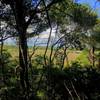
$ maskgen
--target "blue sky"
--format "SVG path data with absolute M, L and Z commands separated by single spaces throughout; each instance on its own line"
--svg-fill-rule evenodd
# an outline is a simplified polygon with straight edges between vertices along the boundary
M 83 4 L 87 4 L 91 6 L 93 10 L 95 10 L 98 14 L 99 18 L 100 16 L 100 0 L 76 0 L 77 2 Z

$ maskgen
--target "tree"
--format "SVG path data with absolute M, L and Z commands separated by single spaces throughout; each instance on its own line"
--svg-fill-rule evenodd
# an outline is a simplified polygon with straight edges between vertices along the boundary
M 94 27 L 92 31 L 91 37 L 94 42 L 93 41 L 93 46 L 98 49 L 100 48 L 99 44 L 100 46 L 100 23 L 98 19 L 98 22 Z M 99 58 L 100 55 L 98 53 L 98 57 L 95 58 L 98 58 L 98 65 L 100 68 L 100 56 Z
M 1 0 L 1 4 L 2 3 L 7 6 L 10 6 L 10 10 L 11 9 L 13 13 L 14 19 L 12 23 L 13 25 L 15 24 L 16 29 L 18 37 L 19 37 L 19 65 L 21 68 L 20 77 L 20 81 L 23 91 L 23 93 L 27 93 L 28 94 L 30 90 L 30 86 L 28 76 L 28 53 L 27 48 L 28 50 L 27 41 L 27 31 L 28 27 L 32 22 L 35 28 L 36 27 L 34 30 L 37 32 L 38 28 L 40 30 L 39 28 L 41 28 L 41 23 L 43 26 L 44 20 L 44 19 L 48 20 L 47 17 L 46 19 L 44 14 L 45 10 L 47 15 L 47 9 L 48 9 L 54 4 L 58 2 L 58 0 L 52 0 L 50 1 L 46 0 L 48 1 L 41 0 L 39 1 L 37 0 L 37 3 L 34 4 L 31 0 L 27 1 L 29 0 Z M 39 15 L 37 14 L 40 14 L 40 16 L 43 16 L 43 19 L 39 18 Z
M 96 25 L 98 18 L 97 14 L 91 10 L 92 9 L 88 7 L 88 6 L 76 4 L 74 10 L 72 11 L 74 16 L 73 17 L 74 22 L 78 23 L 78 24 L 82 29 L 82 33 L 87 33 L 83 35 L 85 35 L 85 39 L 84 37 L 85 41 L 87 41 L 89 45 L 91 45 L 92 49 L 89 51 L 92 53 L 90 53 L 92 56 L 91 60 L 92 58 L 92 63 L 94 67 L 95 63 L 95 59 L 94 54 L 95 49 L 94 44 L 95 43 L 93 38 L 91 37 L 91 33 L 94 26 Z M 87 36 L 87 40 L 86 39 Z
M 60 38 L 61 42 L 60 43 L 62 47 L 66 45 L 68 46 L 66 47 L 74 47 L 82 49 L 82 44 L 84 45 L 88 40 L 86 40 L 86 37 L 90 36 L 89 35 L 88 31 L 90 31 L 94 26 L 97 22 L 97 14 L 93 11 L 92 11 L 90 7 L 85 5 L 74 3 L 72 1 L 68 1 L 68 2 L 65 0 L 60 4 L 54 5 L 51 9 L 50 17 L 53 24 L 57 26 L 57 31 L 59 36 L 59 33 L 61 38 L 64 34 L 64 36 L 61 40 Z M 83 36 L 85 36 L 85 41 L 86 42 L 82 43 L 83 42 Z M 67 7 L 65 6 L 66 4 L 67 6 Z M 57 14 L 52 14 L 55 13 Z M 92 41 L 91 39 L 90 41 Z

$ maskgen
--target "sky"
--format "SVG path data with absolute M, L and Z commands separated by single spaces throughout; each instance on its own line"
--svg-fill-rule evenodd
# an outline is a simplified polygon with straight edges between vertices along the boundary
M 77 3 L 85 4 L 89 4 L 87 5 L 91 6 L 92 9 L 97 12 L 99 17 L 100 17 L 100 0 L 76 0 Z

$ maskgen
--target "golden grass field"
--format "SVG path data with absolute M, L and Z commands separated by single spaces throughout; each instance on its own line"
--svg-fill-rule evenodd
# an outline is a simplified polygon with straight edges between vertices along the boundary
M 68 50 L 67 53 L 67 59 L 65 59 L 65 66 L 68 60 L 69 63 L 77 60 L 78 61 L 85 64 L 89 64 L 89 62 L 87 58 L 87 52 L 80 51 L 74 50 Z M 8 45 L 4 46 L 4 49 L 8 51 L 11 55 L 11 59 L 16 60 L 18 57 L 18 47 L 16 46 L 6 46 Z M 35 55 L 44 55 L 45 51 L 45 47 L 40 47 L 35 51 L 35 53 L 33 56 L 33 59 Z M 49 57 L 51 51 L 50 48 L 49 48 L 47 52 L 47 56 Z M 31 55 L 33 50 L 31 46 L 29 49 L 29 54 Z

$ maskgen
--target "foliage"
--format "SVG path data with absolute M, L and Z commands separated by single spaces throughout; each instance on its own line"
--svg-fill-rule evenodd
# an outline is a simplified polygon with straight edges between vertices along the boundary
M 100 23 L 99 23 L 95 25 L 93 29 L 93 33 L 92 36 L 98 44 L 99 42 L 100 44 Z
M 67 97 L 67 99 L 71 99 L 71 97 L 69 92 L 70 90 L 74 99 L 75 99 L 79 98 L 77 96 L 78 93 L 78 95 L 80 99 L 84 99 L 89 100 L 87 99 L 95 100 L 99 99 L 99 95 L 100 91 L 99 89 L 100 79 L 99 81 L 100 77 L 99 78 L 100 73 L 98 69 L 87 67 L 82 68 L 81 65 L 77 64 L 75 66 L 75 62 L 70 68 L 67 68 L 61 71 L 60 69 L 56 68 L 51 68 L 50 71 L 51 72 L 50 77 L 50 81 L 48 85 L 49 89 L 49 95 L 51 99 L 58 100 L 62 100 L 60 99 L 66 100 Z M 65 81 L 66 87 L 64 84 Z M 97 84 L 94 83 L 97 82 Z M 67 86 L 67 90 L 66 88 Z M 77 94 L 76 93 L 77 91 Z
M 90 65 L 88 57 L 89 52 L 88 54 L 88 50 L 83 50 L 77 58 L 76 60 L 82 64 L 85 65 Z
M 90 28 L 94 26 L 96 24 L 97 20 L 97 16 L 95 12 L 91 11 L 91 8 L 87 7 L 89 6 L 79 4 L 75 4 L 74 8 L 72 12 L 73 16 L 73 20 L 77 23 L 82 27 L 86 28 Z

